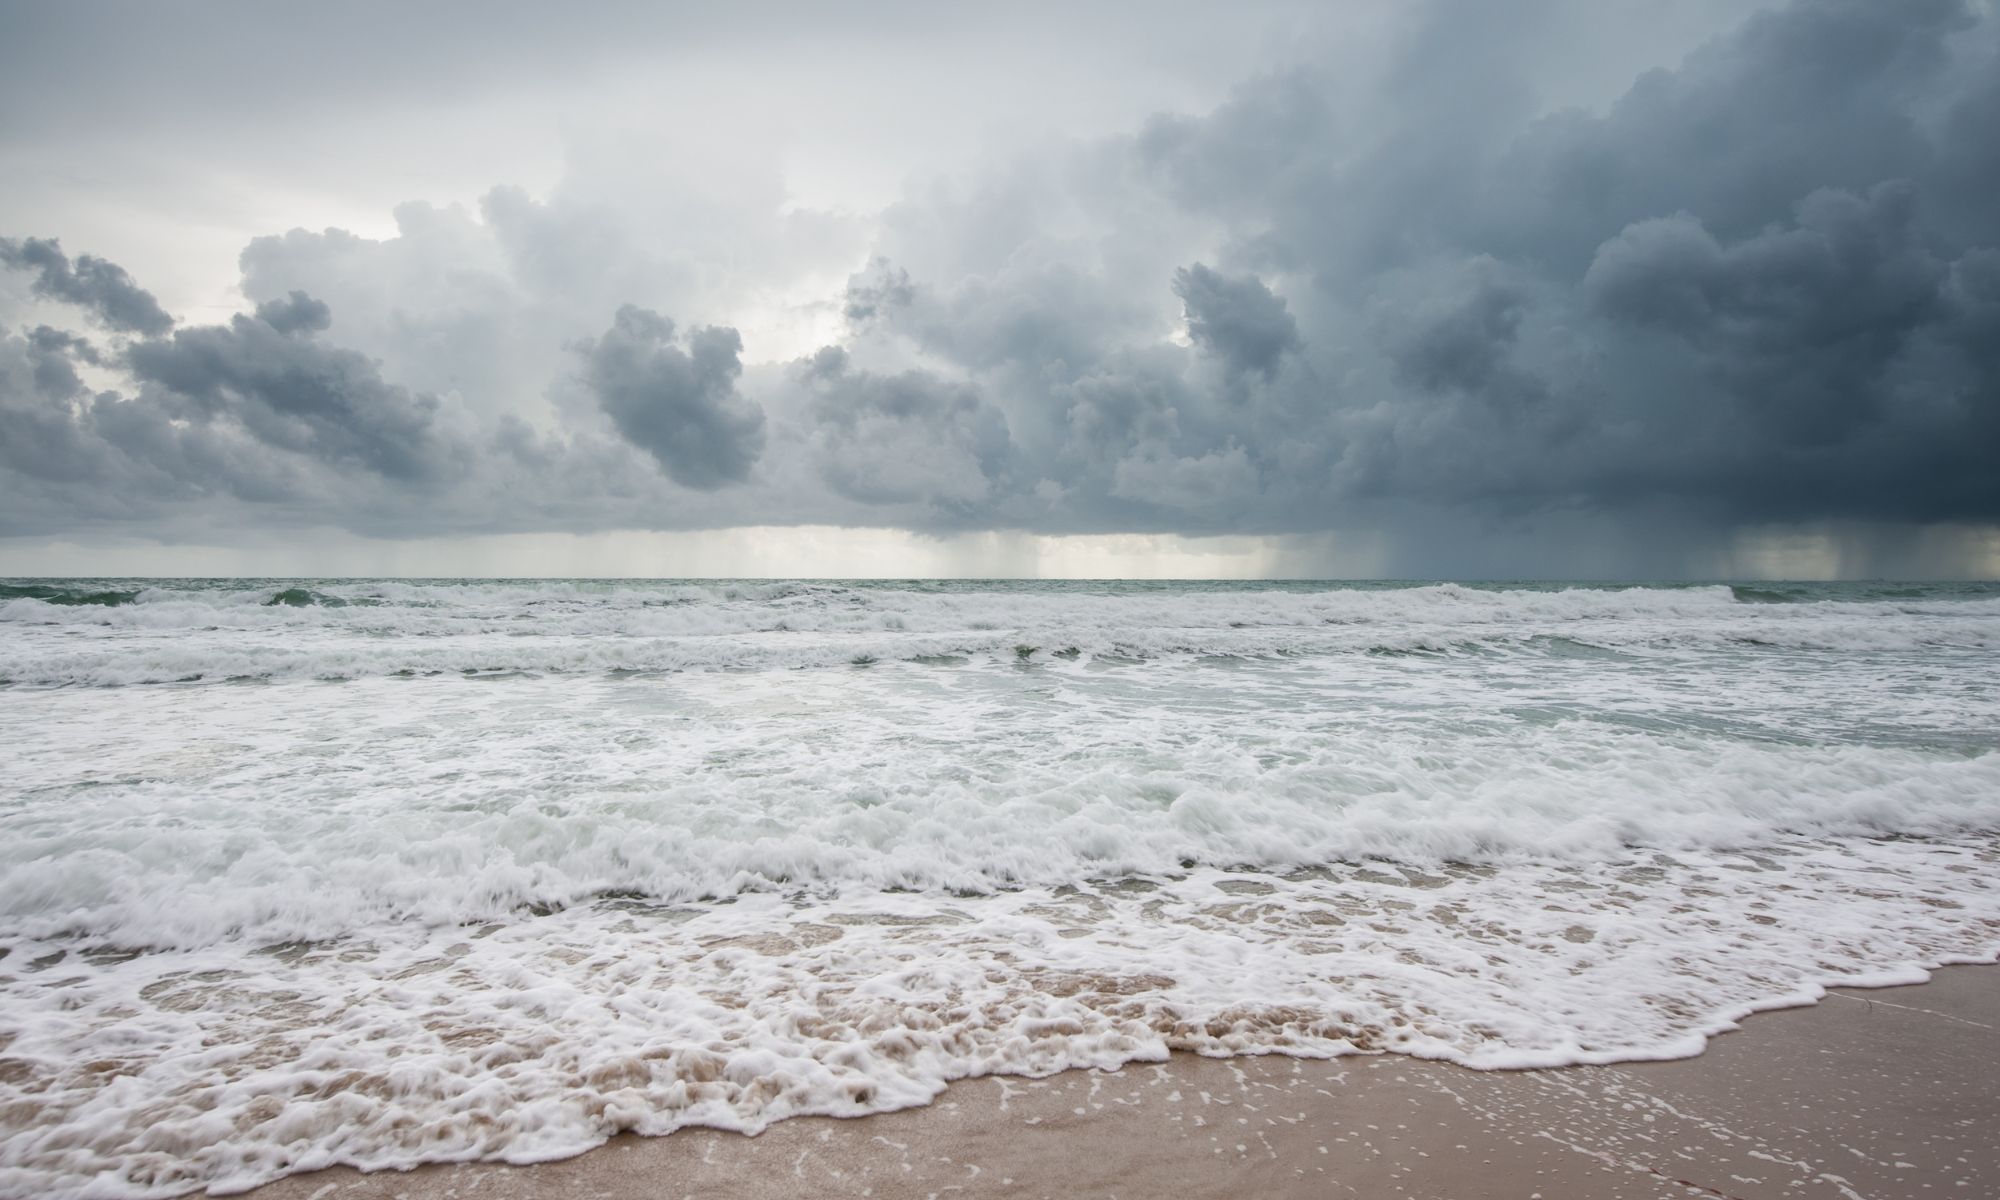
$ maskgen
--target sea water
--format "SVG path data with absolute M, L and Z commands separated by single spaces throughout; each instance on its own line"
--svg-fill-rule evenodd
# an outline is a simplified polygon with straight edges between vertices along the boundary
M 1809 1001 L 1831 984 L 1915 981 L 1937 963 L 1994 960 L 2000 935 L 2000 587 L 1981 585 L 1612 586 L 1544 584 L 14 580 L 0 586 L 0 1195 L 139 1197 L 235 1188 L 318 1165 L 563 1157 L 627 1130 L 658 1134 L 695 1124 L 751 1131 L 798 1113 L 853 1115 L 924 1103 L 953 1079 L 1205 1054 L 1397 1052 L 1487 1068 L 1684 1056 L 1750 1010 Z

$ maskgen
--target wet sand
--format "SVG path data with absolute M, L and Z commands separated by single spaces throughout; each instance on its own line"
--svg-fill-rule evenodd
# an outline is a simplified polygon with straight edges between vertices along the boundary
M 1953 967 L 1912 988 L 1837 990 L 1816 1006 L 1754 1016 L 1693 1060 L 1520 1072 L 1480 1072 L 1393 1056 L 1312 1062 L 1275 1057 L 1210 1060 L 1189 1056 L 1109 1073 L 1075 1071 L 1040 1080 L 991 1078 L 959 1082 L 929 1107 L 856 1120 L 808 1118 L 781 1123 L 756 1138 L 698 1129 L 650 1139 L 625 1136 L 573 1160 L 523 1167 L 463 1163 L 368 1175 L 340 1168 L 293 1177 L 248 1193 L 260 1200 L 698 1198 L 1010 1196 L 1039 1197 L 1504 1197 L 1545 1200 L 1573 1197 L 1888 1198 L 2000 1196 L 2000 967 Z

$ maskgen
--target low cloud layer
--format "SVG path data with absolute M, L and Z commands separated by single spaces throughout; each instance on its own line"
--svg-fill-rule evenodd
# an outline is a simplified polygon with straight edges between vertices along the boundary
M 1725 541 L 1744 528 L 1838 522 L 1907 529 L 2000 524 L 2000 75 L 2000 16 L 1960 0 L 1817 0 L 1758 11 L 1598 109 L 1538 110 L 1514 38 L 1562 36 L 1544 22 L 1503 36 L 1445 5 L 1414 29 L 1360 106 L 1332 72 L 1292 64 L 1247 80 L 1211 112 L 1157 115 L 1121 136 L 1061 143 L 923 186 L 863 226 L 780 211 L 741 220 L 739 270 L 661 248 L 629 214 L 498 187 L 473 212 L 409 205 L 389 239 L 300 231 L 258 240 L 241 258 L 250 313 L 219 323 L 177 322 L 120 266 L 39 237 L 0 240 L 0 265 L 79 319 L 68 331 L 38 319 L 0 337 L 0 534 L 33 538 L 101 529 L 179 536 L 200 525 L 331 526 L 374 536 L 819 524 L 1041 533 L 1354 534 L 1448 547 L 1588 525 Z M 773 355 L 715 313 L 794 262 L 818 272 L 845 255 L 849 277 L 793 304 L 824 330 L 818 349 Z

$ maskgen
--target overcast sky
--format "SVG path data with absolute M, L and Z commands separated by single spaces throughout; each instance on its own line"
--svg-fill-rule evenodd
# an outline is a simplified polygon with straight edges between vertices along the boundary
M 2000 15 L 1989 0 L 1012 5 L 861 5 L 0 3 L 0 573 L 1672 576 L 2000 575 Z

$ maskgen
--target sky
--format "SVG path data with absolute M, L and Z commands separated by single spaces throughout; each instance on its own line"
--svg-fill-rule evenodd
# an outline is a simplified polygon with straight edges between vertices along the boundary
M 1823 578 L 2000 576 L 2000 15 L 1993 0 L 1745 0 L 1016 5 L 347 4 L 335 6 L 0 0 L 0 574 Z

